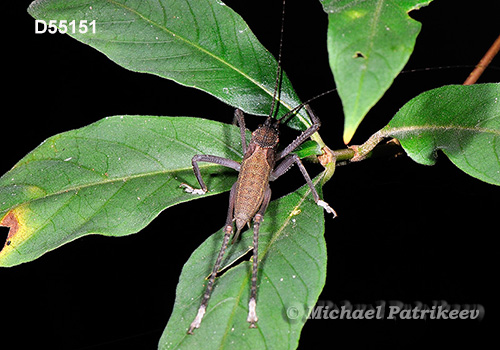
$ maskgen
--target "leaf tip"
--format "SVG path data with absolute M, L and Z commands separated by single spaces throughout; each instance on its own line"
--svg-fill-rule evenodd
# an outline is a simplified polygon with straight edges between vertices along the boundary
M 347 145 L 351 140 L 353 136 L 356 129 L 351 127 L 346 127 L 344 131 L 343 138 L 344 143 Z

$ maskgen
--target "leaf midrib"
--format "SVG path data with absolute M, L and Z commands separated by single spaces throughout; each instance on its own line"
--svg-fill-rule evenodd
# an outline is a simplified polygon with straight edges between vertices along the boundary
M 47 191 L 37 185 L 26 183 L 16 183 L 17 186 L 26 186 L 35 187 L 46 193 L 46 195 L 30 199 L 6 209 L 1 213 L 7 212 L 22 205 L 28 204 L 38 200 L 41 200 L 61 195 L 69 192 L 76 191 L 76 192 L 84 189 L 108 184 L 112 184 L 116 182 L 125 182 L 142 177 L 145 178 L 152 176 L 172 174 L 175 173 L 192 170 L 192 167 L 187 167 L 172 169 L 148 172 L 149 173 L 143 173 L 119 177 L 103 179 L 103 180 L 70 187 L 67 187 L 51 193 L 47 193 Z M 206 163 L 205 165 L 200 166 L 200 169 L 205 168 L 212 168 L 223 167 L 215 164 Z M 0 185 L 0 188 L 10 187 L 12 185 Z
M 473 133 L 478 133 L 491 134 L 497 137 L 500 136 L 500 130 L 493 129 L 487 128 L 482 128 L 470 127 L 455 125 L 450 126 L 436 125 L 421 125 L 418 126 L 392 127 L 384 128 L 381 132 L 382 137 L 386 137 L 391 136 L 395 137 L 402 134 L 403 135 L 411 133 L 429 132 L 436 131 L 455 131 Z
M 371 62 L 370 59 L 374 44 L 373 38 L 374 38 L 377 32 L 377 25 L 378 25 L 382 10 L 382 5 L 385 0 L 378 0 L 376 4 L 376 11 L 372 14 L 372 18 L 370 22 L 370 26 L 369 37 L 370 38 L 368 47 L 367 52 L 364 53 L 367 57 L 365 65 L 367 65 Z M 360 100 L 362 96 L 362 91 L 366 75 L 368 72 L 367 68 L 363 70 L 361 70 L 356 97 L 355 96 L 354 110 L 352 115 L 356 115 L 360 106 Z
M 251 77 L 233 65 L 207 50 L 185 38 L 185 37 L 174 32 L 165 27 L 160 24 L 153 21 L 137 11 L 125 5 L 114 0 L 106 0 L 113 4 L 131 12 L 152 25 L 165 32 L 170 34 L 176 38 L 184 42 L 188 45 L 211 57 L 225 65 L 236 72 L 256 86 L 262 90 L 267 94 L 272 97 L 274 96 L 274 91 L 271 91 Z M 288 104 L 277 96 L 276 95 L 276 100 L 286 108 L 290 111 L 294 108 Z M 304 126 L 310 126 L 306 119 L 301 116 L 299 112 L 295 115 L 301 122 Z

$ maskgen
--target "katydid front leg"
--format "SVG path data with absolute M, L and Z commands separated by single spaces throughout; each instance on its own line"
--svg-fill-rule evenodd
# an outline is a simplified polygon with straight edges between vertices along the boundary
M 212 155 L 195 155 L 192 159 L 192 164 L 195 175 L 200 185 L 201 189 L 196 189 L 185 183 L 181 183 L 180 187 L 184 187 L 186 192 L 194 194 L 204 194 L 208 191 L 207 187 L 202 178 L 198 164 L 199 161 L 207 162 L 217 164 L 231 168 L 237 171 L 240 171 L 240 163 L 233 160 Z
M 319 119 L 313 112 L 309 105 L 305 104 L 304 107 L 308 113 L 313 123 L 310 127 L 303 132 L 292 142 L 287 146 L 280 152 L 278 154 L 276 159 L 279 160 L 284 158 L 315 133 L 320 127 L 321 123 Z
M 199 161 L 212 163 L 217 164 L 231 168 L 239 172 L 241 165 L 237 162 L 229 159 L 216 156 L 212 155 L 195 155 L 192 159 L 192 164 L 195 175 L 201 187 L 200 189 L 196 189 L 184 183 L 181 184 L 180 187 L 184 187 L 186 192 L 194 194 L 205 194 L 208 190 L 201 176 L 198 164 Z M 246 152 L 246 130 L 243 112 L 239 109 L 235 109 L 234 117 L 237 121 L 240 129 L 242 148 L 243 154 L 247 153 Z

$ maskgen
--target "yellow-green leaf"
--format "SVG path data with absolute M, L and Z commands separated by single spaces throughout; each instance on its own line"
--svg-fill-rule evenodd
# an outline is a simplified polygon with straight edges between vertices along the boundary
M 0 225 L 11 227 L 5 245 L 0 252 L 0 266 L 10 266 L 33 260 L 45 253 L 82 236 L 90 234 L 120 236 L 136 233 L 148 224 L 164 209 L 178 203 L 202 197 L 185 193 L 179 186 L 183 181 L 196 186 L 190 159 L 196 154 L 213 154 L 241 161 L 241 140 L 238 127 L 197 118 L 171 117 L 117 116 L 104 119 L 88 126 L 51 137 L 17 163 L 14 168 L 0 178 Z M 236 171 L 207 163 L 200 164 L 210 190 L 209 194 L 216 194 L 229 189 L 236 179 Z M 208 176 L 216 172 L 221 176 Z
M 322 4 L 329 17 L 328 34 L 328 48 L 330 64 L 343 106 L 345 118 L 344 129 L 344 140 L 346 144 L 350 141 L 358 126 L 369 111 L 384 94 L 408 60 L 414 48 L 416 38 L 420 30 L 421 24 L 408 16 L 408 12 L 428 4 L 433 0 L 369 0 L 365 1 L 349 0 L 323 0 Z

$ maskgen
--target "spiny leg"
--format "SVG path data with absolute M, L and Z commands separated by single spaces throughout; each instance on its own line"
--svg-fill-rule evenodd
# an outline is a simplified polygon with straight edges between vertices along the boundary
M 249 304 L 249 311 L 247 319 L 247 322 L 249 322 L 251 328 L 256 328 L 256 323 L 258 319 L 256 312 L 256 303 L 257 285 L 258 263 L 258 239 L 260 224 L 262 222 L 264 213 L 265 213 L 271 197 L 271 191 L 268 185 L 266 189 L 261 207 L 257 213 L 254 218 L 253 237 L 253 260 L 252 269 L 251 290 Z
M 213 289 L 213 285 L 218 271 L 220 267 L 222 260 L 228 245 L 229 240 L 233 232 L 232 220 L 234 208 L 234 194 L 236 186 L 236 182 L 232 187 L 230 192 L 229 205 L 228 212 L 224 229 L 224 236 L 222 245 L 218 255 L 206 288 L 202 301 L 195 318 L 189 327 L 188 334 L 193 334 L 194 328 L 199 328 L 202 320 L 206 311 L 207 305 Z
M 231 168 L 237 171 L 240 171 L 241 164 L 233 160 L 212 155 L 195 155 L 192 159 L 193 170 L 201 188 L 200 189 L 196 189 L 189 185 L 184 183 L 180 183 L 180 187 L 184 187 L 186 192 L 194 194 L 205 194 L 208 190 L 202 178 L 198 164 L 199 161 L 207 162 L 217 164 Z
M 304 106 L 307 111 L 313 123 L 310 127 L 303 132 L 293 141 L 287 146 L 277 155 L 276 160 L 280 160 L 289 154 L 294 150 L 318 130 L 321 124 L 319 119 L 313 112 L 309 105 Z
M 256 301 L 257 283 L 258 261 L 258 236 L 260 225 L 260 221 L 261 217 L 258 213 L 254 218 L 253 239 L 253 260 L 252 269 L 251 290 L 249 302 L 248 306 L 249 310 L 247 320 L 250 324 L 250 328 L 256 328 L 256 323 L 258 319 L 256 312 Z
M 312 192 L 313 197 L 317 205 L 318 205 L 325 209 L 329 213 L 333 214 L 335 218 L 337 215 L 334 209 L 329 206 L 325 201 L 321 200 L 307 171 L 301 161 L 299 157 L 295 154 L 290 154 L 279 164 L 271 174 L 271 180 L 275 180 L 285 173 L 292 165 L 297 164 L 298 167 L 306 181 Z

